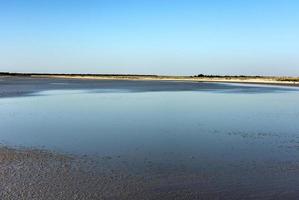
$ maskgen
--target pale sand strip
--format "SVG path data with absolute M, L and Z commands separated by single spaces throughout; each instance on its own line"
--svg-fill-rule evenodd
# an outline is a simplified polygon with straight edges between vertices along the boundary
M 263 84 L 278 85 L 295 86 L 299 86 L 299 78 L 294 78 L 294 81 L 289 81 L 287 77 L 285 81 L 283 77 L 268 77 L 246 78 L 224 77 L 219 78 L 215 77 L 216 78 L 202 77 L 197 77 L 175 76 L 132 76 L 128 75 L 120 76 L 112 76 L 114 75 L 108 76 L 90 76 L 70 75 L 72 76 L 66 75 L 33 75 L 30 77 L 43 78 L 52 78 L 75 79 L 79 79 L 102 80 L 136 80 L 159 81 L 169 81 L 202 82 L 210 82 L 229 83 L 233 83 L 256 84 Z

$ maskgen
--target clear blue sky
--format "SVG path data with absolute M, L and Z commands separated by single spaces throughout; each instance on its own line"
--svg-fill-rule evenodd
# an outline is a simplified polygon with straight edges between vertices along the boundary
M 147 74 L 170 74 L 187 75 L 203 73 L 208 74 L 237 74 L 260 75 L 290 75 L 299 76 L 299 0 L 293 0 L 157 0 L 100 0 L 96 1 L 86 0 L 0 0 L 0 71 L 25 72 L 94 73 L 124 73 Z

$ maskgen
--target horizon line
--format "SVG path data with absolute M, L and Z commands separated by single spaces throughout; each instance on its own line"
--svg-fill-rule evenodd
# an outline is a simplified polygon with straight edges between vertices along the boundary
M 231 75 L 225 74 L 227 75 L 207 74 L 202 74 L 202 73 L 191 75 L 169 75 L 149 74 L 137 74 L 131 73 L 133 74 L 128 74 L 126 73 L 122 74 L 114 73 L 116 74 L 110 73 L 53 73 L 33 72 L 16 72 L 0 71 L 0 75 L 15 76 L 22 76 L 41 75 L 54 75 L 61 76 L 59 75 L 70 76 L 141 76 L 160 77 L 257 77 L 299 77 L 299 76 L 290 76 L 270 75 L 246 75 L 242 74 L 236 75 Z

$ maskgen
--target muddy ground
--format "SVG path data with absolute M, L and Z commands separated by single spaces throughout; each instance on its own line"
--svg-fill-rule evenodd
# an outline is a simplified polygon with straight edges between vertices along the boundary
M 222 170 L 217 169 L 216 164 L 213 164 L 214 170 L 199 170 L 193 171 L 189 169 L 179 168 L 170 168 L 166 170 L 167 167 L 152 163 L 147 162 L 143 166 L 133 167 L 122 158 L 114 157 L 97 157 L 66 155 L 43 150 L 31 149 L 17 149 L 1 147 L 0 152 L 0 199 L 18 200 L 19 199 L 45 200 L 64 199 L 95 199 L 136 200 L 145 199 L 154 200 L 159 199 L 163 200 L 172 199 L 297 199 L 299 192 L 298 177 L 299 163 L 263 163 L 263 165 L 256 163 L 244 163 L 238 166 L 225 165 Z

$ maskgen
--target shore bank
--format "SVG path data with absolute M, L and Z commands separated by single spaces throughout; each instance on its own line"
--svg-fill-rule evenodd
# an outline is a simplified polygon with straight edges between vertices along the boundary
M 26 77 L 35 78 L 70 79 L 76 79 L 99 80 L 126 80 L 161 81 L 174 81 L 197 82 L 209 82 L 232 83 L 255 84 L 283 85 L 288 86 L 299 86 L 299 77 L 282 77 L 276 76 L 278 77 L 272 76 L 212 76 L 214 75 L 208 76 L 171 76 L 149 75 L 132 75 L 110 74 L 31 74 L 9 73 L 0 73 L 0 77 Z
M 45 76 L 36 75 L 31 77 L 44 78 L 61 78 L 68 79 L 66 78 L 79 79 L 83 79 L 106 80 L 136 80 L 159 81 L 170 81 L 203 82 L 209 82 L 228 83 L 232 83 L 255 84 L 261 84 L 276 85 L 295 86 L 299 87 L 299 77 L 298 79 L 290 80 L 289 78 L 277 77 L 259 77 L 255 78 L 251 77 L 210 77 L 212 78 L 206 77 L 189 77 L 181 76 L 183 77 L 177 76 L 140 76 L 142 77 L 136 76 L 67 76 L 63 75 Z

